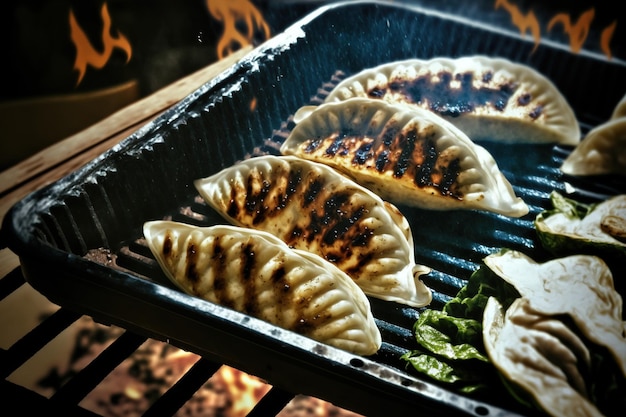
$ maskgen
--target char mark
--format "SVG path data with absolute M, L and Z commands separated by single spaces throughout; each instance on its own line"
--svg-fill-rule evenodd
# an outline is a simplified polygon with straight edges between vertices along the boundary
M 255 316 L 258 316 L 259 307 L 256 286 L 256 254 L 254 246 L 250 242 L 242 246 L 241 257 L 241 270 L 240 274 L 244 284 L 244 293 L 243 308 L 245 313 Z
M 443 195 L 456 196 L 454 189 L 458 176 L 460 172 L 460 162 L 459 158 L 456 158 L 450 162 L 448 166 L 442 168 L 443 174 L 442 180 L 440 184 L 440 190 Z
M 432 175 L 436 165 L 438 154 L 435 144 L 433 140 L 427 140 L 423 142 L 422 148 L 424 155 L 424 160 L 420 165 L 416 167 L 415 178 L 415 183 L 420 187 L 433 186 Z
M 420 105 L 427 104 L 431 110 L 441 115 L 456 117 L 466 113 L 473 112 L 476 107 L 491 107 L 498 111 L 503 111 L 506 107 L 509 100 L 519 86 L 511 81 L 498 86 L 490 87 L 484 85 L 492 81 L 492 73 L 486 73 L 480 78 L 483 82 L 481 86 L 474 86 L 473 81 L 475 74 L 471 72 L 458 73 L 453 75 L 449 72 L 442 71 L 434 75 L 427 74 L 411 79 L 400 79 L 390 80 L 387 86 L 379 86 L 369 90 L 366 94 L 373 98 L 382 98 L 388 92 L 401 95 L 407 102 Z M 453 80 L 458 82 L 459 86 L 450 86 Z
M 357 165 L 363 165 L 373 156 L 372 149 L 372 142 L 368 142 L 363 144 L 356 150 L 355 155 L 353 159 L 353 163 Z
M 173 244 L 173 239 L 170 233 L 167 233 L 164 239 L 162 252 L 165 258 L 170 258 L 168 257 L 172 254 Z
M 197 269 L 197 262 L 199 254 L 198 254 L 196 246 L 194 242 L 190 242 L 187 247 L 186 254 L 186 260 L 185 273 L 188 280 L 195 284 L 199 282 L 200 278 Z
M 401 149 L 401 152 L 396 163 L 394 170 L 394 175 L 397 179 L 403 177 L 413 159 L 413 155 L 416 143 L 418 139 L 416 129 L 412 129 L 405 135 L 403 134 L 400 138 L 399 145 Z

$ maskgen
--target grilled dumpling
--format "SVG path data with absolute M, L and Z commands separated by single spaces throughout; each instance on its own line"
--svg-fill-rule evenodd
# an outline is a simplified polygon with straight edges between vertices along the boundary
M 291 156 L 269 156 L 251 158 L 224 169 L 209 177 L 196 180 L 194 184 L 207 203 L 234 225 L 258 229 L 271 233 L 292 247 L 312 252 L 331 262 L 349 275 L 366 294 L 385 300 L 394 301 L 417 307 L 428 305 L 432 299 L 431 292 L 418 277 L 431 271 L 426 267 L 415 263 L 412 237 L 408 221 L 396 208 L 365 188 L 326 165 Z
M 626 175 L 626 116 L 613 117 L 588 132 L 583 139 L 572 151 L 564 161 L 560 168 L 563 173 L 578 176 L 614 174 L 619 175 Z M 614 114 L 624 111 L 616 107 Z M 626 103 L 621 106 L 626 108 Z
M 169 221 L 152 221 L 144 223 L 144 235 L 149 247 L 165 274 L 174 284 L 187 293 L 226 307 L 242 312 L 319 341 L 356 354 L 372 355 L 381 347 L 381 336 L 372 316 L 368 299 L 362 291 L 348 276 L 333 265 L 317 256 L 306 252 L 292 249 L 273 235 L 260 231 L 227 225 L 200 227 Z
M 297 123 L 280 148 L 280 152 L 327 164 L 345 173 L 362 185 L 373 190 L 384 199 L 394 203 L 437 210 L 450 209 L 473 209 L 490 211 L 514 217 L 520 217 L 528 213 L 529 209 L 522 199 L 516 196 L 511 185 L 502 173 L 493 157 L 486 149 L 472 141 L 456 127 L 430 112 L 416 107 L 363 98 L 353 98 L 348 100 L 322 104 Z
M 504 59 L 477 55 L 454 59 L 442 57 L 428 60 L 412 59 L 387 63 L 364 70 L 340 82 L 327 97 L 326 102 L 339 101 L 354 97 L 365 97 L 393 102 L 406 102 L 436 113 L 457 126 L 473 140 L 489 140 L 543 143 L 577 144 L 580 139 L 580 128 L 572 108 L 561 93 L 551 81 L 531 67 Z

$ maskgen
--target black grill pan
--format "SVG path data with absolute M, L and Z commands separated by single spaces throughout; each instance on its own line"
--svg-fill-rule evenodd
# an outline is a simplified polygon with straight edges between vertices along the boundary
M 2 233 L 9 247 L 19 255 L 27 282 L 56 304 L 149 337 L 165 341 L 258 376 L 285 390 L 315 396 L 371 417 L 407 414 L 499 416 L 528 412 L 496 398 L 479 401 L 449 391 L 410 372 L 398 357 L 415 346 L 411 329 L 421 310 L 371 298 L 374 315 L 383 335 L 383 346 L 378 354 L 365 358 L 343 352 L 239 313 L 181 293 L 167 281 L 141 238 L 144 221 L 167 218 L 205 226 L 224 221 L 199 198 L 192 181 L 208 176 L 242 159 L 275 152 L 291 127 L 291 116 L 301 105 L 319 102 L 339 80 L 364 68 L 399 59 L 482 54 L 505 57 L 532 66 L 550 78 L 570 101 L 585 132 L 607 119 L 626 90 L 626 63 L 583 51 L 575 55 L 565 46 L 548 43 L 535 44 L 514 33 L 498 31 L 455 17 L 405 5 L 370 2 L 345 2 L 321 7 L 258 48 L 235 65 L 109 151 L 59 181 L 29 195 L 13 207 L 4 219 Z M 558 168 L 571 149 L 550 145 L 512 145 L 484 142 L 519 195 L 530 205 L 531 212 L 520 220 L 474 210 L 437 212 L 399 206 L 413 228 L 417 261 L 435 269 L 424 281 L 434 290 L 433 308 L 440 308 L 465 282 L 486 255 L 502 247 L 520 250 L 539 260 L 547 258 L 534 232 L 533 218 L 547 206 L 551 190 L 564 191 L 566 181 L 578 189 L 573 196 L 594 202 L 626 190 L 622 179 L 611 177 L 582 180 L 563 177 Z

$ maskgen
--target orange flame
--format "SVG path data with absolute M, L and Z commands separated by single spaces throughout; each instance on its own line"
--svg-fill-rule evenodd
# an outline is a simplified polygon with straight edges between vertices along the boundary
M 126 63 L 130 61 L 132 54 L 132 49 L 129 41 L 124 35 L 118 32 L 117 36 L 111 36 L 111 20 L 106 2 L 105 2 L 101 9 L 101 16 L 103 24 L 102 37 L 104 48 L 102 52 L 97 51 L 90 42 L 87 36 L 78 23 L 72 10 L 70 8 L 69 18 L 71 37 L 77 51 L 74 67 L 79 73 L 78 80 L 76 86 L 80 84 L 86 72 L 87 66 L 89 65 L 97 69 L 101 69 L 105 66 L 113 52 L 114 48 L 118 48 L 122 50 L 126 53 L 127 58 Z
M 595 9 L 591 8 L 581 15 L 578 21 L 573 26 L 569 15 L 562 13 L 555 15 L 549 22 L 547 27 L 549 32 L 555 24 L 560 23 L 564 26 L 564 32 L 568 34 L 570 39 L 570 46 L 571 50 L 577 53 L 580 51 L 589 33 L 591 23 L 595 15 Z
M 541 32 L 539 23 L 533 11 L 532 10 L 524 16 L 517 6 L 508 2 L 508 0 L 496 0 L 493 8 L 497 9 L 501 7 L 505 9 L 510 15 L 512 19 L 512 23 L 519 29 L 521 34 L 524 35 L 530 30 L 534 40 L 534 49 L 536 49 L 540 41 Z
M 604 54 L 611 60 L 612 55 L 611 50 L 609 45 L 612 38 L 617 25 L 617 21 L 615 21 L 608 26 L 602 31 L 601 38 L 601 48 Z
M 562 24 L 564 28 L 564 32 L 569 36 L 571 50 L 576 53 L 580 52 L 584 43 L 588 37 L 592 22 L 595 16 L 595 9 L 591 8 L 582 14 L 576 23 L 572 25 L 570 15 L 566 13 L 558 13 L 548 22 L 547 29 L 549 31 L 558 23 Z M 524 16 L 521 12 L 518 7 L 507 0 L 495 0 L 494 5 L 494 9 L 503 8 L 510 14 L 513 24 L 518 27 L 523 36 L 530 30 L 535 41 L 534 51 L 537 47 L 540 41 L 541 31 L 539 23 L 535 15 L 532 10 Z M 616 21 L 604 28 L 601 34 L 600 47 L 604 54 L 610 59 L 612 55 L 610 48 L 610 44 L 618 21 Z
M 239 48 L 252 44 L 256 30 L 261 29 L 266 40 L 271 36 L 270 30 L 262 15 L 254 5 L 248 0 L 232 0 L 228 1 L 206 0 L 207 8 L 213 18 L 223 23 L 224 27 L 224 32 L 219 41 L 217 47 L 217 55 L 220 60 Z M 242 33 L 237 29 L 236 25 L 238 21 L 243 21 L 247 29 L 247 33 Z

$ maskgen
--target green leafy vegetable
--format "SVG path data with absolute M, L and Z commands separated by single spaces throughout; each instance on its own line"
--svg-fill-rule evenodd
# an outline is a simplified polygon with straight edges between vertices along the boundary
M 482 266 L 473 273 L 465 286 L 461 288 L 455 297 L 445 304 L 442 310 L 425 309 L 415 323 L 413 329 L 419 348 L 406 353 L 401 357 L 418 372 L 424 374 L 438 382 L 451 385 L 460 392 L 469 393 L 481 392 L 488 386 L 502 386 L 497 373 L 490 362 L 485 350 L 482 337 L 482 316 L 487 300 L 491 296 L 497 297 L 507 307 L 519 294 L 514 288 L 496 275 L 487 266 Z
M 459 360 L 476 359 L 487 362 L 489 361 L 486 355 L 474 346 L 482 346 L 482 327 L 481 323 L 473 319 L 467 319 L 450 316 L 445 312 L 429 309 L 422 314 L 414 325 L 414 329 L 417 342 L 426 349 L 445 358 L 453 360 Z

